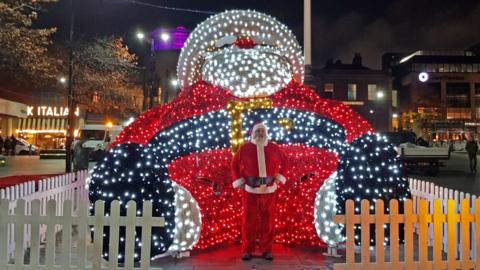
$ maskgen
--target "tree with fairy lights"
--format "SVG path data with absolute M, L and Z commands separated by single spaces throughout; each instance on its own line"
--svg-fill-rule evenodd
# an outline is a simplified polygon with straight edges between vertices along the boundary
M 344 212 L 344 200 L 353 199 L 358 207 L 361 199 L 405 199 L 411 194 L 394 150 L 382 135 L 376 134 L 370 125 L 350 108 L 339 101 L 321 98 L 311 89 L 303 85 L 304 66 L 301 48 L 292 33 L 287 27 L 268 15 L 249 10 L 234 10 L 214 15 L 198 26 L 190 35 L 181 53 L 178 65 L 178 80 L 182 90 L 178 97 L 168 104 L 150 109 L 121 132 L 106 158 L 94 168 L 89 179 L 90 201 L 105 200 L 107 213 L 110 201 L 119 200 L 124 213 L 127 200 L 133 200 L 140 204 L 147 199 L 153 202 L 155 216 L 165 216 L 166 227 L 152 230 L 152 258 L 190 249 L 203 249 L 219 244 L 239 241 L 242 209 L 241 202 L 242 190 L 234 189 L 229 171 L 232 155 L 247 138 L 247 130 L 259 120 L 269 127 L 269 139 L 276 142 L 285 154 L 289 166 L 285 172 L 286 184 L 277 189 L 276 243 L 312 246 L 334 245 L 343 241 L 342 228 L 332 223 L 333 214 Z M 135 244 L 136 258 L 139 258 L 141 231 L 137 230 Z M 120 255 L 125 244 L 121 237 Z

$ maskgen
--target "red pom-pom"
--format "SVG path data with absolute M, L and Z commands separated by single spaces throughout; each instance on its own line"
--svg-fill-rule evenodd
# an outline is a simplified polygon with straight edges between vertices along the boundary
M 240 48 L 245 49 L 250 49 L 255 47 L 256 43 L 255 39 L 254 39 L 250 37 L 238 37 L 234 44 Z

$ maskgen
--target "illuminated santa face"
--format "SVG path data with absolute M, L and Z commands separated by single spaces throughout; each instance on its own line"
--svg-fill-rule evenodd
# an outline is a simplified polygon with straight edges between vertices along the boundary
M 291 31 L 285 25 L 268 15 L 252 11 L 233 10 L 218 14 L 200 24 L 190 35 L 184 46 L 180 55 L 177 70 L 178 81 L 180 89 L 187 89 L 199 81 L 205 81 L 231 91 L 234 96 L 248 98 L 270 96 L 286 86 L 291 81 L 302 83 L 304 75 L 304 62 L 302 49 Z
M 240 48 L 235 45 L 207 54 L 202 70 L 202 78 L 203 80 L 226 89 L 231 90 L 233 95 L 240 98 L 249 97 L 262 97 L 271 95 L 285 87 L 292 79 L 292 70 L 287 58 L 283 56 L 282 52 L 275 47 L 258 45 L 253 48 Z

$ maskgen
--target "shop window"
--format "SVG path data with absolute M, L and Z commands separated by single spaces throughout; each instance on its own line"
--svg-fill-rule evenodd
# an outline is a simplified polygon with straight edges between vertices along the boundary
M 325 98 L 327 98 L 332 99 L 334 96 L 334 84 L 332 83 L 327 83 L 325 84 L 324 85 L 324 92 Z
M 468 108 L 447 108 L 447 119 L 471 119 L 471 110 Z
M 397 106 L 398 108 L 398 91 L 396 90 L 392 90 L 392 106 L 396 108 Z
M 355 84 L 348 84 L 348 91 L 347 96 L 348 100 L 356 100 L 357 98 L 357 85 Z

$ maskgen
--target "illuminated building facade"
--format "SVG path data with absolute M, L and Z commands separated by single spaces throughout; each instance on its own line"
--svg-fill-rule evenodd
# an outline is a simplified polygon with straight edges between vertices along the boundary
M 394 78 L 393 85 L 393 91 L 398 93 L 398 112 L 400 129 L 411 130 L 419 136 L 423 136 L 430 140 L 463 140 L 467 133 L 474 133 L 477 137 L 480 132 L 480 56 L 472 51 L 450 51 L 446 52 L 436 51 L 417 51 L 409 54 L 401 53 L 385 53 L 382 59 L 383 69 L 392 73 Z

